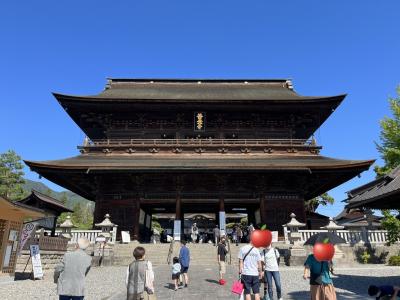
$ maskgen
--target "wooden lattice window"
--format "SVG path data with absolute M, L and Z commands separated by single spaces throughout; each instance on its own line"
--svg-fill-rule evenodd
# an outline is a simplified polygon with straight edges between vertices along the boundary
M 6 228 L 7 221 L 6 220 L 0 219 L 0 249 L 3 249 L 3 239 Z

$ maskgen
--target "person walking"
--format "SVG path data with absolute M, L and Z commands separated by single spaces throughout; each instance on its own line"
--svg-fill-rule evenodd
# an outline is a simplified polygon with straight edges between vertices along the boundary
M 154 275 L 152 267 L 152 262 L 145 260 L 145 249 L 139 246 L 134 249 L 133 254 L 135 260 L 128 266 L 126 276 L 127 296 L 127 300 L 148 300 L 152 298 L 154 299 Z
M 196 223 L 193 223 L 191 230 L 191 238 L 193 243 L 197 243 L 197 242 L 199 231 Z
M 306 281 L 310 277 L 310 286 L 311 300 L 336 300 L 336 294 L 330 274 L 333 270 L 331 262 L 325 261 L 318 261 L 312 253 L 307 258 L 304 264 L 305 268 L 304 269 L 303 277 Z
M 246 245 L 241 248 L 238 255 L 239 261 L 239 273 L 241 277 L 242 282 L 244 286 L 244 294 L 246 300 L 251 300 L 251 290 L 255 296 L 255 300 L 260 300 L 260 280 L 263 276 L 262 265 L 262 259 L 259 250 L 250 243 Z
M 179 287 L 179 280 L 181 272 L 181 265 L 178 257 L 174 257 L 173 259 L 172 274 L 172 279 L 174 282 L 175 287 L 174 290 L 177 291 Z
M 75 251 L 65 253 L 63 258 L 60 264 L 55 267 L 54 279 L 57 284 L 57 293 L 59 296 L 59 300 L 80 300 L 84 299 L 84 294 L 85 278 L 89 271 L 91 266 L 91 257 L 84 251 L 89 247 L 90 243 L 88 239 L 82 237 L 78 239 L 77 248 Z
M 220 241 L 218 245 L 217 252 L 217 258 L 219 266 L 219 273 L 220 277 L 219 282 L 220 285 L 224 285 L 226 282 L 224 279 L 224 275 L 226 272 L 226 263 L 225 265 L 226 259 L 226 255 L 228 252 L 228 250 L 226 248 L 226 241 L 225 237 L 221 237 Z
M 264 282 L 268 289 L 268 296 L 264 287 L 264 300 L 273 300 L 273 289 L 272 278 L 274 281 L 277 293 L 278 300 L 282 300 L 281 295 L 282 295 L 281 288 L 281 283 L 279 269 L 279 261 L 280 255 L 278 250 L 270 245 L 262 250 L 261 254 L 263 259 L 264 271 Z
M 185 284 L 184 286 L 187 287 L 189 283 L 189 279 L 188 272 L 190 261 L 190 252 L 186 245 L 186 241 L 184 240 L 181 241 L 181 246 L 179 255 L 179 259 L 181 266 L 181 272 L 183 275 L 184 280 Z
M 218 246 L 218 244 L 220 236 L 220 228 L 219 230 L 218 226 L 217 224 L 213 230 L 214 240 L 214 245 L 217 246 Z
M 236 246 L 238 246 L 238 243 L 241 243 L 243 237 L 243 233 L 239 225 L 236 228 L 236 233 L 237 237 Z
M 235 225 L 232 231 L 232 243 L 238 244 L 237 243 L 237 235 L 236 228 L 237 226 Z

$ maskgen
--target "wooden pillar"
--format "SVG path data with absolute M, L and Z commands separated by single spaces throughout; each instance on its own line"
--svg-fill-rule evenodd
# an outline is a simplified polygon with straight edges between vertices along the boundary
M 260 196 L 260 214 L 261 222 L 262 224 L 266 224 L 267 220 L 266 219 L 266 208 L 267 210 L 266 204 L 265 193 L 262 193 Z
M 174 224 L 174 232 L 173 237 L 174 235 L 174 240 L 181 240 L 181 238 L 184 232 L 184 223 L 182 209 L 181 197 L 181 193 L 182 187 L 178 184 L 177 183 L 176 192 L 176 207 L 175 212 L 176 212 Z
M 182 216 L 181 203 L 181 196 L 179 191 L 177 191 L 176 196 L 176 213 L 175 220 L 181 220 Z
M 51 237 L 55 237 L 55 233 L 56 229 L 57 220 L 59 216 L 55 216 L 54 219 L 53 228 L 52 226 L 51 233 Z
M 134 200 L 133 211 L 133 231 L 132 236 L 133 240 L 140 240 L 140 221 L 139 223 L 140 217 L 140 197 L 138 197 L 135 202 Z

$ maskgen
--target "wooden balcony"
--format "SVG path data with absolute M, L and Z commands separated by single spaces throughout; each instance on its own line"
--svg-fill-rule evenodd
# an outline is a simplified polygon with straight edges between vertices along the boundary
M 213 139 L 208 139 L 110 139 L 86 140 L 83 146 L 77 146 L 81 153 L 96 152 L 102 152 L 106 154 L 118 152 L 130 153 L 145 152 L 155 153 L 164 152 L 172 152 L 177 154 L 186 151 L 200 153 L 208 152 L 225 153 L 249 153 L 254 152 L 273 153 L 282 152 L 289 153 L 306 152 L 317 155 L 322 147 L 316 145 L 314 140 L 296 139 Z

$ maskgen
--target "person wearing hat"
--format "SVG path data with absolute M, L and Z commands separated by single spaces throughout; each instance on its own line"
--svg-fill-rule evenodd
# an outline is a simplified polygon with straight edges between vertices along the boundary
M 80 300 L 84 299 L 84 294 L 85 278 L 89 271 L 91 266 L 91 257 L 84 251 L 89 247 L 90 243 L 87 238 L 82 237 L 78 239 L 77 246 L 75 251 L 65 253 L 61 263 L 55 267 L 54 280 L 57 284 L 57 293 L 59 296 L 59 300 Z

